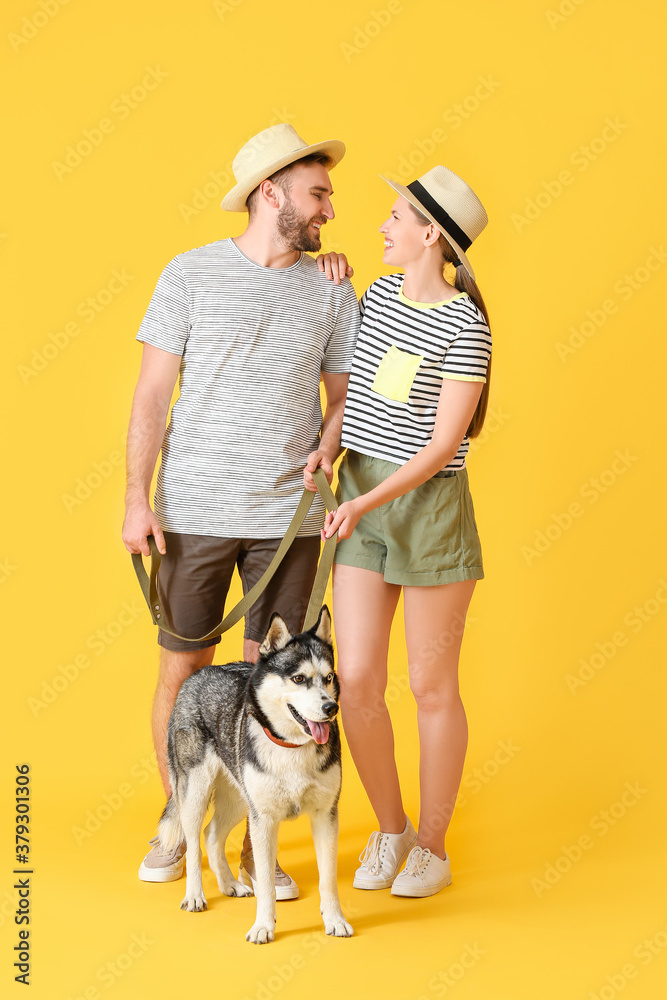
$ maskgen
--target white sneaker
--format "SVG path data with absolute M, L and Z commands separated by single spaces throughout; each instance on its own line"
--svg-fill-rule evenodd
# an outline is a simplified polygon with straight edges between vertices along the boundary
M 362 863 L 355 873 L 352 887 L 371 890 L 387 888 L 391 886 L 406 854 L 415 843 L 417 834 L 407 816 L 405 830 L 399 834 L 391 834 L 378 831 L 372 833 L 364 850 L 358 858 Z
M 452 882 L 450 863 L 448 854 L 443 861 L 426 848 L 414 847 L 407 858 L 405 867 L 396 877 L 391 888 L 391 893 L 395 895 L 413 897 L 426 897 L 435 894 Z

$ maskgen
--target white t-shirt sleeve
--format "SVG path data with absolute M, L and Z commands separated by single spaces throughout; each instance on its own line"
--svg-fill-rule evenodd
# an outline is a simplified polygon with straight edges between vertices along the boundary
M 491 335 L 488 325 L 481 320 L 465 327 L 459 332 L 447 350 L 440 373 L 443 378 L 466 381 L 485 382 L 491 353 Z
M 174 258 L 166 265 L 159 278 L 148 308 L 140 326 L 136 339 L 174 354 L 183 355 L 190 330 L 189 299 L 186 283 L 178 258 Z
M 342 300 L 339 307 L 334 328 L 328 340 L 322 363 L 322 371 L 328 373 L 350 373 L 360 324 L 359 306 L 354 288 L 348 278 L 341 286 L 342 294 Z

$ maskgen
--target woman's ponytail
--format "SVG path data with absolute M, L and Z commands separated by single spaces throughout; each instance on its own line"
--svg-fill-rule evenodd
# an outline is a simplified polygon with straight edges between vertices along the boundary
M 476 283 L 462 263 L 456 269 L 455 287 L 460 291 L 467 293 L 483 315 L 487 324 L 490 328 L 488 312 L 480 291 Z M 490 355 L 486 375 L 486 381 L 483 386 L 481 395 L 466 434 L 470 438 L 477 437 L 481 432 L 487 411 L 490 383 L 492 359 Z M 451 263 L 459 257 L 442 234 L 439 241 L 446 263 Z
M 475 281 L 462 263 L 456 264 L 459 260 L 458 255 L 442 233 L 439 240 L 439 246 L 442 252 L 444 265 L 455 266 L 455 278 L 454 285 L 459 291 L 467 293 L 483 315 L 487 324 L 490 328 L 488 312 L 480 291 Z M 489 357 L 486 379 L 476 408 L 466 433 L 469 438 L 477 437 L 482 430 L 487 410 L 490 385 L 491 367 L 491 357 Z M 431 221 L 413 205 L 409 203 L 412 210 L 422 225 L 431 225 Z

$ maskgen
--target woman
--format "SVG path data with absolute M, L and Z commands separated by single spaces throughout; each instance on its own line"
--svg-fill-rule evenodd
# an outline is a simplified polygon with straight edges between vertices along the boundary
M 361 299 L 362 322 L 348 389 L 340 444 L 348 450 L 339 470 L 339 508 L 325 518 L 324 537 L 338 530 L 333 586 L 342 718 L 350 750 L 380 826 L 370 837 L 352 884 L 361 889 L 391 888 L 393 895 L 429 897 L 451 882 L 450 860 L 445 849 L 445 836 L 460 783 L 467 744 L 467 722 L 458 687 L 458 661 L 466 613 L 477 580 L 483 577 L 482 556 L 464 462 L 470 439 L 481 431 L 488 399 L 491 346 L 488 316 L 465 251 L 489 221 L 480 200 L 460 177 L 439 165 L 407 187 L 388 181 L 399 195 L 380 231 L 385 237 L 383 263 L 405 271 L 378 279 Z M 404 599 L 405 630 L 411 689 L 418 705 L 421 818 L 416 832 L 404 811 L 394 755 L 393 731 L 384 699 L 390 629 L 402 587 Z M 455 266 L 455 284 L 445 278 L 445 265 Z

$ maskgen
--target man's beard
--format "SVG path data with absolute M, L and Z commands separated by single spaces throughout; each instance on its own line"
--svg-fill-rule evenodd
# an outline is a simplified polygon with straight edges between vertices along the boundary
M 281 241 L 289 250 L 314 251 L 321 249 L 321 240 L 318 232 L 314 234 L 309 227 L 313 221 L 320 221 L 324 224 L 326 220 L 322 217 L 315 216 L 309 220 L 305 221 L 286 192 L 285 202 L 278 215 L 276 230 Z

